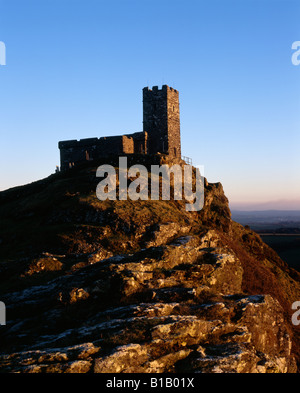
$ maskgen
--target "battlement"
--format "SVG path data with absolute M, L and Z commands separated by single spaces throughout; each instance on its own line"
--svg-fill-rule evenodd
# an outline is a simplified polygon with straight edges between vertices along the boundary
M 81 146 L 89 145 L 93 143 L 97 143 L 98 142 L 100 138 L 83 138 L 85 139 L 76 140 L 72 140 L 60 141 L 58 144 L 59 149 L 70 148 L 74 147 Z
M 175 88 L 170 87 L 167 85 L 162 85 L 162 88 L 160 89 L 159 90 L 158 86 L 153 86 L 151 90 L 149 87 L 147 87 L 143 88 L 143 91 L 146 92 L 152 92 L 156 93 L 161 92 L 165 92 L 170 91 L 178 94 L 179 93 L 178 90 L 174 89 Z

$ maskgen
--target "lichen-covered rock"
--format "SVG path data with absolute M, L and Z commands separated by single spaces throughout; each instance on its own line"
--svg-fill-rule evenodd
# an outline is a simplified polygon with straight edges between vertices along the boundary
M 30 276 L 39 273 L 43 272 L 58 271 L 62 270 L 63 264 L 63 263 L 58 260 L 55 256 L 49 255 L 46 254 L 38 258 L 33 260 L 30 264 L 27 271 L 23 274 Z
M 0 371 L 85 373 L 90 372 L 102 373 L 113 372 L 224 372 L 292 372 L 296 370 L 294 359 L 291 353 L 291 342 L 279 303 L 269 295 L 245 296 L 241 290 L 243 270 L 237 257 L 227 248 L 223 248 L 217 234 L 212 231 L 198 237 L 192 236 L 180 237 L 167 244 L 142 250 L 130 255 L 114 256 L 85 267 L 41 285 L 7 295 L 4 299 L 9 315 L 7 326 L 2 331 L 3 353 L 0 357 Z
M 175 236 L 179 237 L 179 233 L 183 235 L 188 233 L 191 228 L 189 227 L 191 226 L 182 226 L 175 222 L 170 222 L 166 223 L 162 223 L 156 224 L 152 230 L 150 235 L 148 235 L 151 239 L 147 241 L 145 245 L 147 247 L 155 246 L 159 246 L 163 244 L 166 244 L 169 240 L 174 238 Z
M 99 201 L 94 194 L 96 187 L 95 167 L 86 167 L 54 176 L 26 186 L 0 193 L 0 221 L 7 223 L 0 228 L 1 247 L 5 256 L 0 262 L 0 300 L 6 304 L 6 325 L 0 327 L 0 372 L 41 373 L 162 373 L 166 372 L 219 373 L 285 373 L 298 371 L 294 355 L 297 342 L 288 325 L 289 305 L 300 297 L 300 275 L 292 271 L 251 232 L 231 221 L 228 202 L 220 183 L 210 184 L 205 179 L 205 204 L 200 212 L 185 212 L 185 201 Z M 144 164 L 151 165 L 151 158 L 144 156 Z

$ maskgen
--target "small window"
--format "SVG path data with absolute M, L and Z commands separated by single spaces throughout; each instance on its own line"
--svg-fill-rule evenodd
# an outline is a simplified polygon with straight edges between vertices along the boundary
M 177 154 L 177 151 L 175 147 L 174 149 L 174 154 L 175 158 Z

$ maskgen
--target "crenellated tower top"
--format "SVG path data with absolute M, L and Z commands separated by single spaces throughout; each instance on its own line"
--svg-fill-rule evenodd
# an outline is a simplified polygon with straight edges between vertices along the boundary
M 157 86 L 153 86 L 152 89 L 146 86 L 143 90 L 143 130 L 148 132 L 148 152 L 151 154 L 161 153 L 168 154 L 175 157 L 181 157 L 180 123 L 179 94 L 178 90 L 175 89 L 164 84 L 160 90 Z

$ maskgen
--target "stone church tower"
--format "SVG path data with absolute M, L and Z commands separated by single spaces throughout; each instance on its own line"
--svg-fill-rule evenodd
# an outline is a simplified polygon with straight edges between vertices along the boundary
M 176 90 L 166 85 L 163 85 L 160 91 L 157 86 L 153 86 L 152 90 L 147 87 L 143 88 L 143 131 L 148 133 L 148 154 L 157 154 L 158 152 L 175 157 L 181 157 L 180 124 L 179 97 L 179 92 Z

